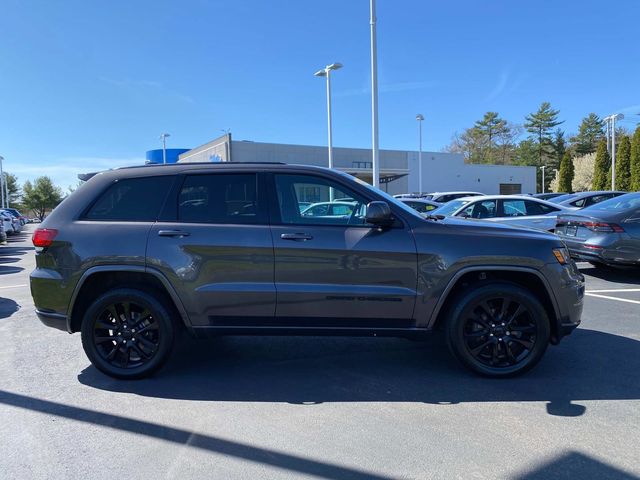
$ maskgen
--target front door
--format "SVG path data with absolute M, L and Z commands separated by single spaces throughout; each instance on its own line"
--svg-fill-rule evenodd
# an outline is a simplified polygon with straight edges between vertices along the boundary
M 276 322 L 292 327 L 403 328 L 413 325 L 412 318 L 416 295 L 417 263 L 416 247 L 412 233 L 399 219 L 393 228 L 381 229 L 365 222 L 366 206 L 370 199 L 329 177 L 318 175 L 276 174 L 271 177 L 271 207 L 275 262 L 275 282 L 277 293 Z M 332 208 L 312 208 L 316 205 L 328 205 Z
M 168 208 L 174 218 L 156 223 L 150 231 L 147 254 L 147 267 L 159 269 L 175 286 L 194 326 L 244 326 L 272 321 L 275 311 L 275 300 L 273 244 L 268 223 L 265 189 L 261 187 L 261 178 L 254 173 L 229 173 L 188 174 L 169 201 L 176 203 Z

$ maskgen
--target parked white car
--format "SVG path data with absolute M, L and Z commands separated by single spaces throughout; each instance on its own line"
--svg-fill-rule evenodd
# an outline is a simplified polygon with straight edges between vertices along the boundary
M 576 208 L 569 208 L 529 196 L 515 195 L 511 196 L 501 195 L 493 196 L 465 197 L 451 201 L 430 213 L 434 215 L 452 216 L 476 219 L 509 224 L 550 231 L 554 231 L 557 215 L 565 213 L 574 212 Z
M 0 218 L 4 227 L 4 230 L 7 235 L 10 235 L 17 232 L 14 226 L 13 216 L 3 210 L 0 210 Z

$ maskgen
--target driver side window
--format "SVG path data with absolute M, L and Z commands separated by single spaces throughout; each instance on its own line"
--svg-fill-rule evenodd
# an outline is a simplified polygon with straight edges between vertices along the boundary
M 306 175 L 277 174 L 274 176 L 281 221 L 284 224 L 307 225 L 366 225 L 365 221 L 367 200 L 344 186 L 325 178 Z M 300 204 L 311 204 L 307 207 L 300 209 Z

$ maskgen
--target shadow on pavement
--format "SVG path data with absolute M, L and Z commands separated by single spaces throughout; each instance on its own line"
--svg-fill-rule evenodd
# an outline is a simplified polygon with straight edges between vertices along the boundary
M 14 300 L 7 298 L 0 297 L 0 319 L 7 318 L 11 316 L 19 310 L 20 306 Z
M 546 401 L 548 414 L 562 416 L 580 416 L 586 411 L 586 407 L 575 402 L 583 400 L 640 399 L 640 382 L 632 381 L 640 370 L 640 342 L 624 337 L 591 330 L 579 329 L 559 346 L 549 348 L 540 365 L 530 373 L 518 378 L 497 380 L 478 377 L 459 367 L 446 350 L 440 337 L 434 336 L 426 342 L 415 343 L 400 339 L 365 339 L 309 337 L 228 337 L 199 341 L 186 341 L 177 348 L 167 366 L 153 378 L 136 381 L 119 381 L 103 375 L 90 365 L 78 375 L 80 383 L 99 389 L 152 397 L 210 401 L 281 402 L 312 405 L 327 402 L 420 402 L 445 405 L 467 402 L 503 402 Z
M 542 480 L 565 479 L 586 479 L 609 480 L 638 480 L 638 477 L 601 462 L 579 452 L 569 452 L 537 468 L 533 471 L 514 476 L 512 480 Z
M 640 268 L 619 269 L 603 267 L 599 268 L 589 266 L 584 268 L 580 267 L 580 272 L 586 275 L 610 282 L 614 283 L 618 283 L 640 285 Z
M 71 420 L 137 434 L 212 452 L 308 475 L 329 479 L 378 480 L 393 480 L 389 477 L 348 467 L 254 446 L 221 438 L 154 423 L 72 406 L 0 390 L 0 404 L 11 406 Z
M 22 237 L 23 233 L 11 236 L 9 236 L 9 245 L 0 245 L 0 275 L 17 273 L 23 271 L 24 267 L 9 265 L 20 261 L 20 257 L 34 250 L 34 247 L 30 246 L 11 246 L 11 242 L 20 242 L 26 240 Z

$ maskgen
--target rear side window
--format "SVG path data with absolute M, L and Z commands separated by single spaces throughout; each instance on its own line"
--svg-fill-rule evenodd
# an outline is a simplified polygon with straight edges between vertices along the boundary
M 193 223 L 234 224 L 267 224 L 265 206 L 258 201 L 257 176 L 253 174 L 202 174 L 187 176 L 180 191 L 178 199 L 178 218 L 180 222 Z
M 557 211 L 558 209 L 544 204 L 532 201 L 526 201 L 526 207 L 527 215 L 545 215 Z
M 154 177 L 135 178 L 120 180 L 109 187 L 90 208 L 84 218 L 88 220 L 117 221 L 156 221 L 174 177 L 166 176 Z

